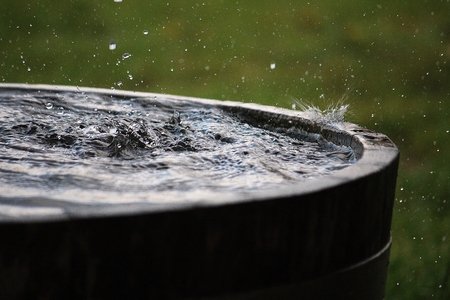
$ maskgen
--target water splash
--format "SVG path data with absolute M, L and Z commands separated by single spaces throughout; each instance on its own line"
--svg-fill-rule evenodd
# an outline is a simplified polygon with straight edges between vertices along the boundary
M 330 125 L 337 127 L 344 122 L 346 117 L 350 113 L 349 107 L 350 105 L 345 103 L 349 97 L 349 93 L 353 88 L 348 88 L 341 98 L 336 102 L 332 102 L 325 100 L 325 95 L 321 93 L 320 98 L 322 102 L 328 102 L 323 110 L 318 106 L 302 99 L 293 99 L 292 109 L 299 109 L 307 114 L 308 118 L 312 120 L 321 124 L 325 124 Z
M 349 108 L 349 104 L 345 104 L 341 101 L 334 103 L 329 104 L 324 110 L 315 105 L 304 101 L 295 100 L 295 107 L 297 107 L 308 115 L 309 118 L 319 123 L 324 124 L 337 124 L 341 123 L 345 121 L 345 117 L 347 113 Z

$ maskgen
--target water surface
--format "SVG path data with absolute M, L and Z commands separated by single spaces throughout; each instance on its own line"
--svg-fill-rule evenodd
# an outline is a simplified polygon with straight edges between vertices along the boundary
M 123 97 L 84 92 L 0 90 L 0 186 L 2 199 L 33 199 L 38 202 L 47 201 L 86 203 L 107 203 L 193 201 L 211 199 L 218 195 L 237 193 L 245 194 L 277 188 L 298 181 L 315 180 L 352 164 L 355 160 L 353 152 L 350 148 L 333 144 L 316 135 L 290 130 L 290 134 L 263 129 L 264 124 L 253 126 L 242 120 L 239 116 L 215 106 L 159 98 Z

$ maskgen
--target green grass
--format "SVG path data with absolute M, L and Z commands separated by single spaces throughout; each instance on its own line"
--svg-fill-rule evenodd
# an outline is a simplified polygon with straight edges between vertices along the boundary
M 211 1 L 199 2 L 190 0 L 181 2 L 125 0 L 121 3 L 110 1 L 69 1 L 58 2 L 46 0 L 27 4 L 17 1 L 3 2 L 0 14 L 0 81 L 76 85 L 157 92 L 268 104 L 291 108 L 294 99 L 307 100 L 320 106 L 340 98 L 347 92 L 352 112 L 348 120 L 389 135 L 401 150 L 400 170 L 392 230 L 394 240 L 386 299 L 445 299 L 450 297 L 449 275 L 450 269 L 449 247 L 450 235 L 449 187 L 450 170 L 447 166 L 449 155 L 450 64 L 450 4 L 445 1 L 323 1 L 318 4 L 305 1 Z M 115 50 L 108 50 L 110 39 L 118 42 Z M 123 53 L 131 53 L 131 58 L 122 60 Z M 269 68 L 273 61 L 276 69 Z

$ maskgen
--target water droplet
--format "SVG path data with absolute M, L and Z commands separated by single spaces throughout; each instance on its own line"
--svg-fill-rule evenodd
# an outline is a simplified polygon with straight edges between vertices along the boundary
M 50 109 L 49 110 L 53 108 L 53 104 L 51 102 L 47 102 L 45 105 L 46 109 Z
M 130 74 L 128 74 L 128 76 L 129 80 L 133 80 L 133 76 Z
M 130 53 L 126 53 L 122 54 L 122 60 L 124 60 L 132 56 Z
M 114 2 L 118 3 L 122 2 L 122 0 L 114 0 Z
M 116 48 L 116 44 L 115 40 L 110 40 L 109 45 L 109 50 L 115 50 Z
M 275 62 L 271 62 L 270 65 L 270 69 L 275 69 L 276 67 L 276 63 Z
M 28 66 L 27 71 L 30 72 L 31 70 L 30 66 L 29 68 Z
M 147 35 L 149 33 L 148 30 L 144 30 L 143 33 L 145 35 Z
M 117 84 L 119 87 L 122 86 L 123 83 L 120 81 L 118 81 Z

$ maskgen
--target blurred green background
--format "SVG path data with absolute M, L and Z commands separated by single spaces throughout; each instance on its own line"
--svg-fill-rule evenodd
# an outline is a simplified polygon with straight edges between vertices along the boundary
M 27 3 L 23 1 L 3 1 L 0 12 L 0 82 L 41 83 L 124 89 L 260 103 L 291 108 L 297 99 L 323 107 L 344 97 L 351 108 L 348 120 L 388 135 L 400 148 L 401 158 L 392 231 L 393 241 L 386 299 L 450 299 L 450 265 L 449 154 L 450 122 L 448 116 L 450 104 L 450 1 L 374 1 L 327 0 L 314 2 L 300 1 L 186 1 L 101 0 L 59 1 L 43 0 Z

